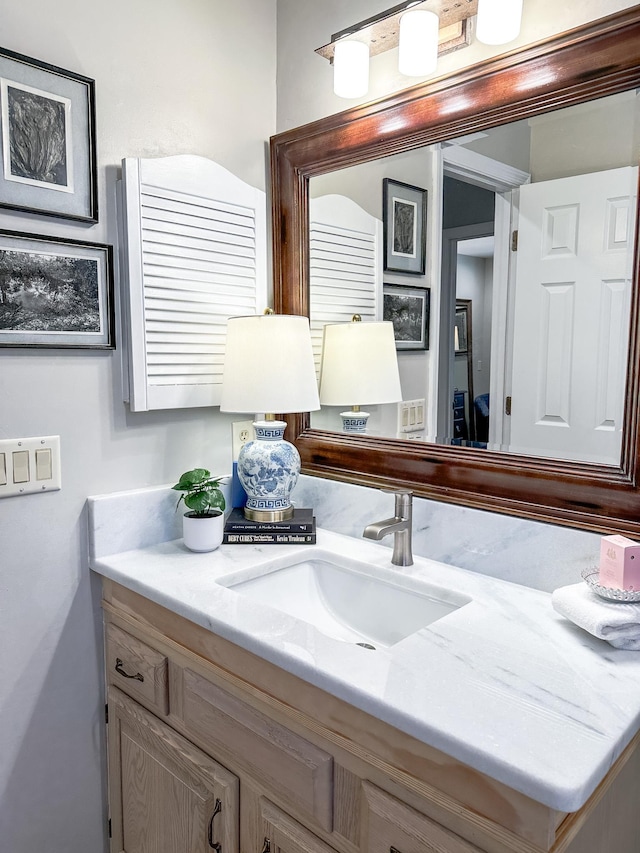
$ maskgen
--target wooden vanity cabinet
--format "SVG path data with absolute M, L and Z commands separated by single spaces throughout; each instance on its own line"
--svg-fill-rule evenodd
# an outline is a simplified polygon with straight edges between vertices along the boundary
M 312 853 L 639 853 L 640 839 L 636 819 L 640 756 L 636 738 L 585 806 L 573 815 L 554 811 L 485 776 L 246 651 L 109 580 L 104 580 L 108 725 L 109 798 L 112 853 Z

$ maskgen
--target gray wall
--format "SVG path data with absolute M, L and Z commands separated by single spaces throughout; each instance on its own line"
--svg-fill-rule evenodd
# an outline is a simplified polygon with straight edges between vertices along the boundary
M 85 500 L 88 495 L 176 480 L 182 471 L 199 463 L 218 471 L 230 470 L 230 419 L 211 409 L 131 415 L 122 402 L 119 353 L 4 350 L 0 350 L 0 438 L 60 434 L 63 491 L 0 501 L 0 850 L 15 853 L 44 849 L 56 853 L 101 853 L 105 844 L 105 810 L 99 594 L 87 571 Z M 115 244 L 114 184 L 122 157 L 188 153 L 207 155 L 244 179 L 264 189 L 266 141 L 275 130 L 276 0 L 246 0 L 242 5 L 215 0 L 147 0 L 81 3 L 76 0 L 0 0 L 1 46 L 96 79 L 100 223 L 89 228 L 43 217 L 1 213 L 0 227 Z

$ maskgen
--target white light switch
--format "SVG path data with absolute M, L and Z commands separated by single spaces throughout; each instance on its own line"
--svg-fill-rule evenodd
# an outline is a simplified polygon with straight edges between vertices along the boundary
M 24 450 L 22 451 L 14 451 L 12 454 L 13 480 L 14 483 L 25 483 L 29 481 L 29 473 L 30 469 L 29 462 L 29 452 Z
M 47 436 L 16 439 L 0 439 L 0 498 L 5 497 L 24 495 L 37 492 L 59 490 L 61 487 L 60 440 L 59 436 Z
M 36 479 L 40 481 L 43 480 L 50 480 L 52 476 L 51 451 L 50 447 L 45 449 L 38 449 L 35 451 L 36 467 Z

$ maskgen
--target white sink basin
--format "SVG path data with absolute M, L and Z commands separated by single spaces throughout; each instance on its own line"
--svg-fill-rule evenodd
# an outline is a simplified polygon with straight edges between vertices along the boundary
M 257 602 L 309 623 L 326 635 L 335 639 L 377 647 L 390 647 L 419 630 L 448 615 L 470 601 L 469 597 L 423 582 L 401 576 L 395 572 L 327 553 L 315 555 L 306 559 L 302 555 L 278 560 L 222 578 L 219 583 Z

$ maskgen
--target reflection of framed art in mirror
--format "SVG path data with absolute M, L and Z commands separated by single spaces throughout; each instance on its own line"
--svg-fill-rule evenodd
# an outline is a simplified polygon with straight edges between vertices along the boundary
M 410 274 L 423 275 L 425 271 L 426 251 L 427 191 L 421 188 L 387 178 L 383 182 L 383 222 L 384 270 Z
M 384 283 L 383 288 L 383 320 L 393 322 L 396 347 L 397 351 L 425 350 L 429 348 L 430 290 L 426 288 L 421 288 L 390 284 Z

